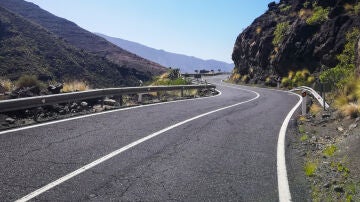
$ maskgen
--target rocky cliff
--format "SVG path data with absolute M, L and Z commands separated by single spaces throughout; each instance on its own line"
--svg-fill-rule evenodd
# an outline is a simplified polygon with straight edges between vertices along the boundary
M 345 34 L 355 27 L 360 27 L 359 4 L 356 0 L 319 0 L 315 1 L 297 0 L 282 0 L 278 3 L 273 2 L 268 5 L 268 10 L 258 18 L 238 36 L 233 51 L 232 58 L 235 64 L 235 70 L 242 75 L 249 75 L 252 81 L 263 81 L 269 76 L 284 76 L 291 70 L 300 70 L 305 68 L 313 72 L 318 72 L 324 69 L 335 67 L 338 62 L 336 56 L 343 50 L 345 42 Z

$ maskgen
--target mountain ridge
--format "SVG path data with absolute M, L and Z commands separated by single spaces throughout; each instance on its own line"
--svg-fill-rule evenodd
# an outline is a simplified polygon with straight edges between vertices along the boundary
M 131 86 L 137 86 L 139 79 L 148 80 L 151 76 L 133 69 L 124 68 L 97 55 L 82 51 L 65 42 L 38 24 L 36 24 L 9 10 L 0 6 L 0 76 L 7 79 L 15 80 L 24 74 L 37 75 L 41 81 L 53 81 L 62 82 L 68 80 L 83 80 L 93 87 Z
M 212 59 L 205 60 L 196 57 L 183 54 L 168 52 L 162 49 L 157 49 L 135 42 L 119 38 L 113 37 L 108 36 L 100 33 L 95 33 L 95 34 L 124 49 L 134 53 L 140 56 L 156 62 L 162 65 L 167 67 L 180 68 L 181 71 L 191 73 L 195 70 L 205 69 L 209 70 L 214 69 L 212 70 L 216 71 L 221 68 L 224 71 L 231 71 L 234 66 L 231 64 L 224 62 Z
M 25 18 L 43 27 L 57 36 L 61 39 L 79 49 L 84 50 L 102 57 L 105 57 L 111 61 L 121 66 L 131 69 L 133 68 L 153 75 L 157 75 L 166 71 L 166 68 L 154 62 L 147 60 L 127 51 L 120 48 L 108 42 L 102 38 L 82 28 L 70 21 L 60 17 L 56 16 L 34 4 L 23 0 L 1 0 L 0 5 L 8 10 Z

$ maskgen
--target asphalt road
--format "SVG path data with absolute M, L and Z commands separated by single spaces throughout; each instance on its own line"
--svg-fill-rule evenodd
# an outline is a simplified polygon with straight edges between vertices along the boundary
M 288 93 L 249 87 L 226 87 L 230 84 L 219 83 L 220 77 L 211 79 L 223 94 L 211 98 L 169 103 L 125 110 L 47 125 L 0 135 L 0 201 L 14 201 L 106 155 L 146 136 L 183 121 L 208 112 L 232 105 L 237 105 L 217 111 L 179 125 L 133 147 L 81 173 L 37 196 L 32 200 L 49 201 L 201 201 L 278 201 L 276 157 L 279 130 L 287 114 L 298 101 L 298 97 Z

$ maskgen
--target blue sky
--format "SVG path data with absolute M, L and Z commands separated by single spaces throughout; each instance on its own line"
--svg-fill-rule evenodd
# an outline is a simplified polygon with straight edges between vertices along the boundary
M 251 24 L 253 20 L 267 10 L 267 4 L 272 0 L 162 0 L 61 0 L 57 1 L 53 0 L 27 0 L 56 15 L 67 19 L 92 32 L 97 32 L 116 37 L 136 42 L 158 49 L 162 49 L 171 52 L 184 54 L 206 59 L 214 59 L 232 63 L 231 55 L 236 38 L 245 28 Z

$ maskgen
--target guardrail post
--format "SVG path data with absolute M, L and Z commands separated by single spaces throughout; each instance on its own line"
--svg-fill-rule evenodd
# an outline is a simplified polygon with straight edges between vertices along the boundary
M 181 97 L 184 97 L 184 86 L 181 90 Z
M 123 95 L 120 95 L 119 98 L 119 105 L 122 106 L 123 106 Z
M 302 114 L 304 117 L 307 113 L 307 93 L 304 89 L 302 92 L 303 101 L 302 99 Z
M 138 102 L 141 103 L 142 103 L 142 94 L 140 92 L 138 95 Z
M 101 108 L 103 108 L 104 104 L 105 97 L 102 97 L 101 100 Z

